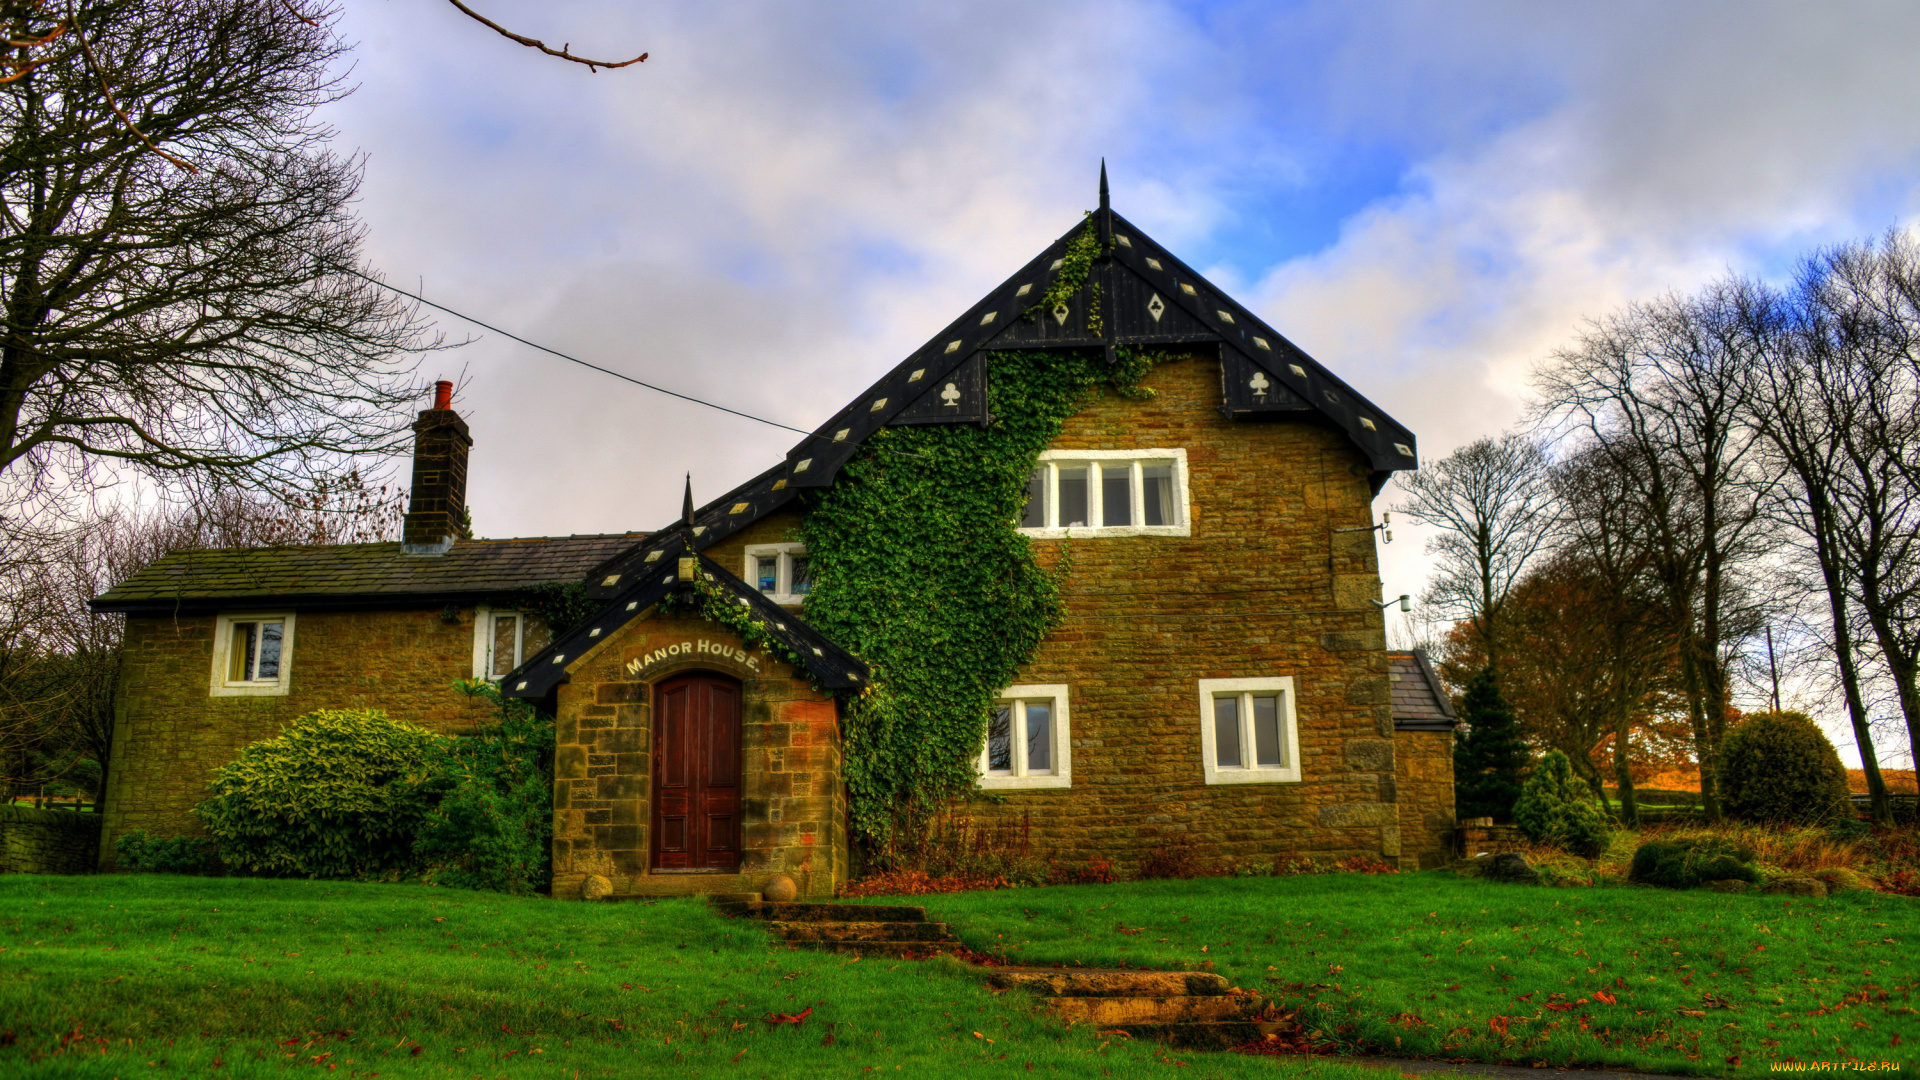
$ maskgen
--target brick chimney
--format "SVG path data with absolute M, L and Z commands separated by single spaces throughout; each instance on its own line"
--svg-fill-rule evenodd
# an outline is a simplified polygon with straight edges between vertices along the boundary
M 465 499 L 468 460 L 472 441 L 467 423 L 451 409 L 452 381 L 437 381 L 433 408 L 421 412 L 413 428 L 416 434 L 410 504 L 404 520 L 404 549 L 408 554 L 431 555 L 445 554 L 456 538 L 464 537 Z

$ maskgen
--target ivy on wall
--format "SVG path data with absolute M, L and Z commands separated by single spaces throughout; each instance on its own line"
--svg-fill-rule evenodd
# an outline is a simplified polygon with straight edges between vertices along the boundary
M 995 693 L 1009 685 L 1060 617 L 1059 586 L 1070 569 L 1070 554 L 1053 572 L 1041 568 L 1016 526 L 1038 456 L 1059 433 L 1062 423 L 1105 388 L 1136 398 L 1153 396 L 1139 381 L 1162 356 L 1121 348 L 1118 365 L 1108 366 L 1099 352 L 1004 352 L 988 357 L 990 424 L 886 428 L 874 435 L 829 488 L 810 495 L 799 538 L 807 545 L 815 585 L 805 604 L 807 621 L 870 665 L 872 684 L 845 711 L 845 770 L 854 834 L 884 863 L 910 858 L 932 814 L 975 789 L 975 769 Z
M 1086 221 L 1079 233 L 1068 242 L 1060 267 L 1048 288 L 1037 301 L 1024 312 L 1024 317 L 1032 319 L 1043 313 L 1051 313 L 1066 303 L 1080 291 L 1095 261 L 1111 249 L 1111 244 L 1101 246 L 1092 220 L 1093 212 L 1085 213 Z M 1089 291 L 1087 317 L 1087 331 L 1097 336 L 1104 335 L 1104 321 L 1101 311 L 1100 285 L 1096 282 Z

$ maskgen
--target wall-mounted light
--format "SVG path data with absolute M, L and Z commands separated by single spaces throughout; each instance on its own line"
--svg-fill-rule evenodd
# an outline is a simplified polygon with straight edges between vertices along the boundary
M 1390 544 L 1392 540 L 1392 533 L 1389 527 L 1390 521 L 1390 512 L 1382 512 L 1380 524 L 1370 526 L 1335 529 L 1334 533 L 1346 533 L 1362 531 L 1381 531 L 1383 535 L 1383 543 Z
M 1400 594 L 1397 600 L 1393 599 L 1371 601 L 1383 610 L 1397 603 L 1402 612 L 1410 612 L 1411 608 L 1410 594 Z

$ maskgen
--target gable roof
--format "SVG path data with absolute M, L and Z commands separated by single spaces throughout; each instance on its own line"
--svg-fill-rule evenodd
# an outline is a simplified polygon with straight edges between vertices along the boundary
M 1231 419 L 1255 415 L 1298 416 L 1324 422 L 1343 432 L 1366 457 L 1380 483 L 1389 472 L 1417 467 L 1417 442 L 1409 430 L 1110 208 L 1103 164 L 1099 210 L 1070 229 L 789 451 L 782 461 L 694 511 L 690 521 L 662 531 L 595 571 L 600 579 L 587 581 L 587 596 L 608 603 L 609 630 L 645 608 L 618 599 L 634 577 L 687 551 L 700 552 L 794 502 L 800 491 L 829 486 L 865 440 L 886 426 L 940 423 L 988 423 L 985 355 L 994 351 L 1062 348 L 1106 350 L 1110 360 L 1117 346 L 1215 346 L 1228 375 L 1220 410 Z M 1028 313 L 1063 268 L 1074 240 L 1088 227 L 1098 231 L 1103 251 L 1076 292 L 1056 311 Z M 1089 329 L 1089 306 L 1097 295 L 1103 317 L 1098 332 Z
M 502 680 L 502 692 L 509 697 L 539 700 L 567 678 L 568 660 L 576 660 L 619 628 L 643 616 L 681 586 L 678 559 L 663 556 L 646 565 L 644 572 L 625 577 L 626 583 L 599 614 L 564 633 Z M 806 673 L 828 690 L 856 689 L 866 686 L 868 667 L 796 616 L 768 600 L 763 594 L 707 557 L 695 555 L 703 577 L 727 592 L 803 663 Z
M 328 606 L 376 606 L 402 602 L 479 601 L 558 581 L 579 581 L 604 563 L 646 539 L 644 532 L 560 537 L 459 541 L 444 555 L 429 557 L 403 554 L 400 543 L 213 549 L 179 552 L 160 559 L 90 602 L 98 612 L 167 612 L 218 607 L 324 603 Z
M 1450 731 L 1456 727 L 1457 719 L 1453 706 L 1423 650 L 1388 653 L 1388 674 L 1393 718 L 1396 730 Z

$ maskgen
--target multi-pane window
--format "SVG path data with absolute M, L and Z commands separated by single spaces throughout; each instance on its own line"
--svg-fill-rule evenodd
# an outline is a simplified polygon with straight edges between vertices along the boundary
M 293 616 L 289 614 L 243 613 L 219 616 L 216 621 L 212 679 L 210 690 L 212 696 L 286 694 L 291 657 Z
M 1287 782 L 1301 779 L 1291 677 L 1272 678 L 1200 680 L 1199 697 L 1203 767 L 1207 783 Z
M 1083 535 L 1188 535 L 1185 453 L 1184 449 L 1130 451 L 1045 451 L 1030 478 L 1019 526 L 1032 535 L 1046 536 Z
M 506 676 L 547 645 L 550 637 L 543 620 L 530 617 L 527 612 L 483 606 L 476 608 L 473 665 L 475 677 L 498 681 Z
M 761 592 L 778 603 L 797 604 L 803 601 L 811 587 L 810 564 L 804 546 L 796 543 L 749 546 L 746 550 L 746 579 Z
M 988 719 L 987 737 L 978 764 L 981 787 L 1015 788 L 1070 787 L 1070 744 L 1068 736 L 1067 687 L 1063 685 L 1029 685 L 1011 687 L 999 694 Z

